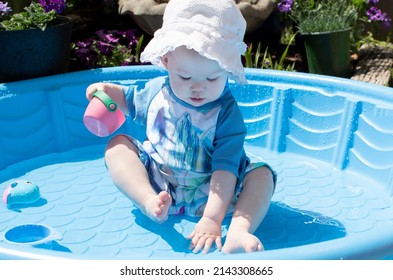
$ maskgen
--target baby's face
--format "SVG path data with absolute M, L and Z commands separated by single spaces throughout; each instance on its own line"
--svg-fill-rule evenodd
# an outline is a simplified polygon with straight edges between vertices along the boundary
M 191 105 L 198 107 L 210 102 L 214 101 L 220 97 L 225 87 L 228 77 L 228 73 L 220 67 L 216 61 L 208 59 L 202 56 L 194 50 L 190 50 L 185 47 L 178 47 L 173 52 L 169 53 L 162 58 L 162 61 L 168 72 L 170 80 L 170 84 L 173 92 L 179 99 Z

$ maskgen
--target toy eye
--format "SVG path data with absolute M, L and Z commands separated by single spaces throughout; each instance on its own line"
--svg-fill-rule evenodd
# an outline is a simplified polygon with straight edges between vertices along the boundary
M 32 184 L 32 182 L 28 181 L 23 181 L 27 184 Z

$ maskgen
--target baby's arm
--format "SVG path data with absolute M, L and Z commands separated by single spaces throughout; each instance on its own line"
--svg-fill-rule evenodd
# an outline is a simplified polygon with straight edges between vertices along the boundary
M 86 98 L 90 101 L 93 95 L 96 91 L 101 90 L 108 94 L 112 99 L 118 106 L 124 114 L 128 115 L 129 114 L 128 109 L 126 102 L 124 93 L 122 87 L 122 86 L 116 84 L 108 83 L 94 83 L 89 86 L 86 90 Z
M 218 249 L 222 249 L 221 236 L 221 225 L 233 196 L 237 177 L 229 171 L 217 170 L 212 175 L 210 185 L 210 190 L 208 200 L 202 217 L 195 227 L 194 231 L 188 237 L 192 239 L 190 248 L 196 253 L 202 250 L 203 253 L 207 253 L 213 244 L 215 242 Z

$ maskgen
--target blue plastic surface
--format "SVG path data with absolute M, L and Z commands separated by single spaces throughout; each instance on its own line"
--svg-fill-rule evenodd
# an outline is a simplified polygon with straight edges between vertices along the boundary
M 155 224 L 141 214 L 114 186 L 104 165 L 103 152 L 108 139 L 95 136 L 84 127 L 82 119 L 87 103 L 84 89 L 92 82 L 109 81 L 121 84 L 142 84 L 151 78 L 166 73 L 157 68 L 148 66 L 133 66 L 77 72 L 0 85 L 0 192 L 4 191 L 11 182 L 17 180 L 27 180 L 39 185 L 42 199 L 31 205 L 17 209 L 8 209 L 5 204 L 0 204 L 0 237 L 12 228 L 28 224 L 44 224 L 52 228 L 63 237 L 53 246 L 39 247 L 7 242 L 3 237 L 0 241 L 0 259 L 49 258 L 56 257 L 90 259 L 240 259 L 372 259 L 389 258 L 393 253 L 393 89 L 344 79 L 300 73 L 247 69 L 248 85 L 242 87 L 232 84 L 247 125 L 248 132 L 246 149 L 251 155 L 268 161 L 278 172 L 278 183 L 269 212 L 256 233 L 264 244 L 266 251 L 247 254 L 225 255 L 216 250 L 207 255 L 193 254 L 188 250 L 189 242 L 186 237 L 192 230 L 197 220 L 186 216 L 171 216 L 165 225 Z M 142 139 L 145 133 L 128 119 L 118 133 L 129 133 Z M 223 224 L 224 239 L 229 221 L 229 217 Z

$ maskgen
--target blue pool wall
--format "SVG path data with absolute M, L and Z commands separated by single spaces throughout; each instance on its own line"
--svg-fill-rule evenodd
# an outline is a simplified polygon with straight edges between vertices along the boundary
M 280 153 L 294 153 L 326 162 L 338 169 L 359 172 L 384 187 L 389 195 L 393 196 L 393 92 L 392 88 L 338 78 L 301 73 L 269 70 L 246 69 L 248 85 L 241 86 L 231 83 L 236 98 L 241 108 L 248 129 L 247 142 Z M 130 66 L 99 69 L 77 72 L 5 84 L 0 84 L 0 172 L 9 175 L 10 179 L 18 171 L 11 168 L 12 164 L 18 163 L 45 154 L 60 153 L 75 148 L 94 145 L 105 145 L 109 138 L 99 138 L 89 132 L 83 124 L 82 117 L 88 102 L 85 98 L 85 90 L 88 85 L 95 82 L 114 82 L 125 85 L 136 84 L 141 86 L 149 79 L 166 74 L 165 70 L 152 66 Z M 129 119 L 117 133 L 130 133 L 143 140 L 144 132 Z

